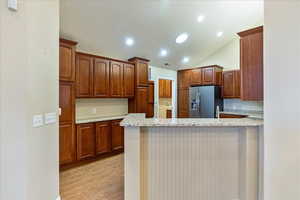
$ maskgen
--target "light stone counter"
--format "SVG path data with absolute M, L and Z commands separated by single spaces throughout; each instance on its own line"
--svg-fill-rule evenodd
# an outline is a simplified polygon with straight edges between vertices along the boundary
M 224 110 L 226 111 L 222 111 L 219 113 L 225 114 L 240 115 L 246 115 L 248 118 L 259 119 L 263 120 L 264 118 L 264 113 L 262 111 L 258 111 L 244 110 Z
M 125 158 L 124 162 L 125 170 L 125 200 L 197 200 L 201 199 L 210 200 L 218 200 L 222 199 L 235 200 L 259 200 L 262 193 L 262 146 L 263 121 L 250 119 L 146 119 L 144 114 L 129 114 L 121 123 L 125 130 L 124 141 L 125 139 Z
M 121 122 L 121 126 L 130 127 L 167 127 L 171 126 L 182 127 L 196 127 L 194 126 L 201 127 L 245 127 L 262 126 L 263 124 L 263 120 L 253 119 L 247 118 L 237 119 L 233 118 L 233 119 L 229 118 L 221 119 L 214 119 L 208 118 L 210 119 L 200 118 L 173 118 L 169 119 L 161 118 L 147 118 L 142 114 L 130 114 Z
M 127 116 L 125 115 L 126 116 L 122 115 L 124 116 L 110 116 L 104 117 L 90 118 L 80 119 L 76 119 L 76 124 L 91 123 L 96 122 L 107 121 L 112 120 L 123 119 Z

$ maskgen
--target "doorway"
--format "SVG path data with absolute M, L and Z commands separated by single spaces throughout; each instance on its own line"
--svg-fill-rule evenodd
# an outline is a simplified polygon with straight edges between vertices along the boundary
M 159 78 L 158 81 L 158 105 L 157 114 L 158 118 L 172 118 L 174 115 L 174 100 L 173 102 L 174 94 L 173 90 L 174 82 L 175 81 L 165 78 Z

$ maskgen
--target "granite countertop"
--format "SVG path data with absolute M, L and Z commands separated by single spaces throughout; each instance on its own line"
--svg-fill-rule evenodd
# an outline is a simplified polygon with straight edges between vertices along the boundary
M 264 119 L 264 115 L 263 111 L 259 111 L 247 110 L 227 110 L 219 112 L 222 114 L 242 115 L 246 115 L 249 118 L 260 119 Z
M 171 126 L 178 127 L 189 127 L 193 126 L 200 127 L 243 127 L 258 126 L 262 126 L 263 124 L 263 120 L 246 118 L 238 119 L 228 119 L 230 118 L 222 119 L 217 119 L 209 118 L 207 119 L 203 118 L 199 119 L 195 118 L 173 118 L 169 119 L 149 118 L 145 118 L 145 114 L 130 114 L 125 117 L 125 119 L 121 122 L 121 126 L 130 127 L 173 127 Z
M 112 120 L 123 119 L 127 116 L 125 115 L 121 115 L 123 116 L 109 116 L 105 117 L 91 118 L 80 119 L 76 119 L 76 123 L 75 121 L 76 124 L 91 123 L 96 122 L 107 121 Z

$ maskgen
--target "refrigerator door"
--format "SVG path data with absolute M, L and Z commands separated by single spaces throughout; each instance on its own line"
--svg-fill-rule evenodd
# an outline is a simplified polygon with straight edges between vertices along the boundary
M 200 103 L 199 110 L 199 117 L 202 118 L 215 118 L 215 86 L 203 86 L 199 88 Z
M 199 108 L 200 106 L 200 100 L 199 91 L 199 87 L 190 87 L 189 92 L 189 117 L 194 118 L 199 118 L 200 116 Z

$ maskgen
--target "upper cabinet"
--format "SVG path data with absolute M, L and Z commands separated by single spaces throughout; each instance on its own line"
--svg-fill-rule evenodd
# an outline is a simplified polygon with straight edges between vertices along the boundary
M 136 64 L 135 76 L 136 74 L 136 86 L 139 87 L 147 87 L 148 85 L 148 64 L 149 60 L 142 58 L 135 57 L 128 60 Z
M 63 39 L 60 39 L 59 58 L 59 80 L 62 81 L 69 81 L 74 82 L 75 80 L 75 53 L 77 42 L 72 41 Z
M 221 86 L 222 84 L 222 74 L 223 68 L 218 66 L 206 66 L 208 67 L 203 67 L 201 68 L 202 82 L 201 84 L 204 85 L 216 85 Z
M 124 93 L 123 94 L 124 97 L 133 97 L 134 95 L 134 71 L 135 73 L 134 68 L 136 67 L 132 64 L 126 64 L 125 62 L 124 66 L 123 77 L 124 77 L 123 82 L 124 80 L 123 89 Z
M 172 96 L 172 80 L 160 79 L 159 80 L 159 97 L 162 98 L 171 98 Z
M 76 97 L 92 97 L 93 95 L 93 65 L 94 67 L 93 58 L 90 56 L 76 53 Z
M 71 123 L 74 121 L 75 111 L 75 100 L 74 102 L 75 97 L 74 92 L 75 94 L 74 83 L 68 82 L 60 82 L 59 87 L 59 106 L 61 109 L 61 115 L 59 116 L 59 120 L 60 124 L 63 123 Z
M 177 75 L 178 81 L 178 89 L 182 89 L 189 88 L 190 86 L 191 74 L 191 70 L 181 70 L 180 72 L 179 70 Z
M 94 91 L 93 96 L 96 97 L 109 97 L 110 91 L 110 75 L 109 77 L 110 71 L 110 63 L 108 60 L 99 58 L 95 58 L 94 61 L 93 76 L 93 80 L 94 86 L 93 84 Z
M 112 97 L 122 97 L 123 93 L 123 63 L 113 61 L 112 63 L 111 61 L 111 65 L 110 78 L 111 76 L 110 86 L 111 90 L 110 95 Z
M 190 70 L 190 84 L 193 85 L 201 85 L 202 83 L 202 72 L 201 68 L 198 68 Z
M 261 26 L 253 29 L 238 33 L 240 37 L 240 59 L 241 81 L 241 100 L 263 100 L 263 27 Z
M 134 80 L 135 67 L 133 63 L 117 61 L 110 59 L 83 53 L 76 52 L 76 98 L 100 98 L 104 97 L 125 98 L 130 98 L 134 96 Z
M 223 74 L 223 97 L 226 98 L 240 98 L 240 70 L 233 70 L 231 71 L 224 71 Z

